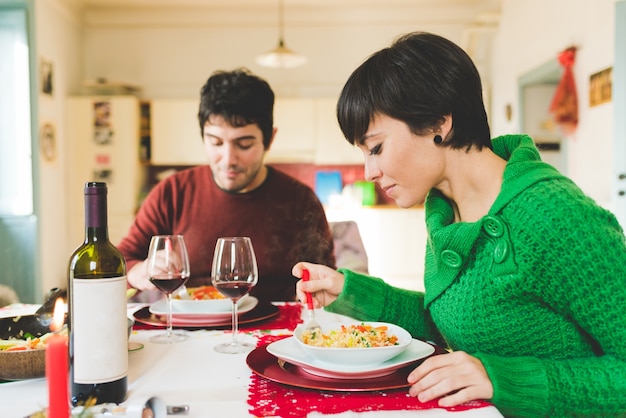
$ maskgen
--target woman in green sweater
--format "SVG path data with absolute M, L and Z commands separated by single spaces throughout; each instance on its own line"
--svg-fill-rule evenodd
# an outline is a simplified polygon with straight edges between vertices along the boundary
M 299 278 L 305 268 L 311 272 L 311 281 L 297 283 L 298 298 L 305 300 L 305 292 L 314 292 L 316 306 L 362 320 L 392 322 L 404 327 L 416 337 L 448 347 L 451 353 L 428 358 L 409 375 L 410 394 L 425 402 L 437 398 L 442 406 L 453 406 L 474 399 L 489 399 L 505 416 L 626 416 L 626 247 L 623 231 L 613 215 L 584 194 L 573 182 L 542 161 L 532 139 L 523 135 L 509 135 L 490 140 L 479 75 L 469 56 L 455 44 L 434 34 L 412 33 L 368 58 L 350 77 L 342 91 L 336 112 L 345 137 L 364 152 L 366 178 L 374 182 L 403 209 L 424 203 L 428 234 L 425 262 L 425 293 L 390 287 L 383 280 L 349 271 L 303 262 L 294 265 L 293 274 Z

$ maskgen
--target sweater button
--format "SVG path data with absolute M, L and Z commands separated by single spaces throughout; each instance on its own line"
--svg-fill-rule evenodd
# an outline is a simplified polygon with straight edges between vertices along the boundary
M 499 241 L 494 250 L 494 261 L 497 263 L 501 263 L 505 260 L 508 255 L 509 251 L 509 246 L 507 241 Z
M 490 236 L 496 238 L 501 237 L 504 232 L 504 227 L 502 222 L 496 217 L 489 215 L 484 218 L 483 223 L 483 228 L 486 233 Z
M 453 268 L 457 268 L 461 267 L 462 263 L 462 259 L 460 255 L 456 252 L 452 250 L 445 250 L 441 252 L 441 258 L 443 263 L 447 266 Z

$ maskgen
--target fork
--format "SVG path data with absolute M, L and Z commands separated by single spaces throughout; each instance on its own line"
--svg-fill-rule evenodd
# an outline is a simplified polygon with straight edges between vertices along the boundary
M 321 327 L 315 318 L 315 312 L 313 302 L 312 294 L 306 291 L 306 300 L 308 315 L 308 320 L 305 326 L 305 333 L 321 333 Z M 308 269 L 304 269 L 302 273 L 302 280 L 305 282 L 309 281 L 310 277 Z

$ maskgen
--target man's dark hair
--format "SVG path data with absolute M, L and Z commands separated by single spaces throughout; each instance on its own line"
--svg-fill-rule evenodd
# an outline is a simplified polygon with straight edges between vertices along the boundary
M 273 116 L 274 94 L 268 83 L 264 80 L 252 74 L 245 67 L 231 71 L 218 71 L 213 73 L 201 89 L 200 102 L 198 117 L 201 135 L 203 133 L 204 125 L 212 115 L 220 116 L 234 128 L 256 123 L 262 132 L 264 148 L 268 149 L 271 140 L 273 125 Z

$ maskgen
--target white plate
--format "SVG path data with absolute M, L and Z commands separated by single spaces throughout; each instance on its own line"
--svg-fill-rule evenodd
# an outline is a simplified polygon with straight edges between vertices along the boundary
M 220 309 L 213 309 L 210 304 L 204 304 L 204 310 L 193 306 L 193 302 L 207 302 L 205 301 L 187 301 L 187 304 L 173 304 L 172 309 L 172 313 L 173 323 L 176 319 L 187 323 L 196 321 L 204 323 L 208 320 L 220 320 L 231 316 L 232 303 L 230 299 L 226 299 L 228 309 L 224 310 Z M 238 314 L 243 314 L 253 309 L 258 303 L 258 299 L 249 295 L 239 300 L 238 305 Z M 168 312 L 167 305 L 167 300 L 162 299 L 150 305 L 149 309 L 150 313 L 161 316 L 165 316 Z
M 231 311 L 232 303 L 230 299 L 226 298 L 224 299 L 216 299 L 196 300 L 188 299 L 190 300 L 176 299 L 172 299 L 172 304 L 173 312 L 187 313 L 192 314 L 203 314 L 210 313 L 229 312 Z M 238 305 L 242 303 L 246 298 L 243 298 L 238 301 Z
M 294 337 L 290 337 L 272 343 L 267 346 L 267 351 L 271 354 L 280 359 L 297 366 L 309 373 L 323 377 L 342 379 L 371 378 L 383 376 L 391 373 L 411 363 L 431 355 L 435 350 L 433 346 L 422 341 L 414 339 L 405 350 L 396 356 L 376 366 L 360 367 L 337 366 L 333 365 L 333 369 L 329 369 L 327 363 L 320 362 L 312 358 L 305 353 L 298 344 Z

